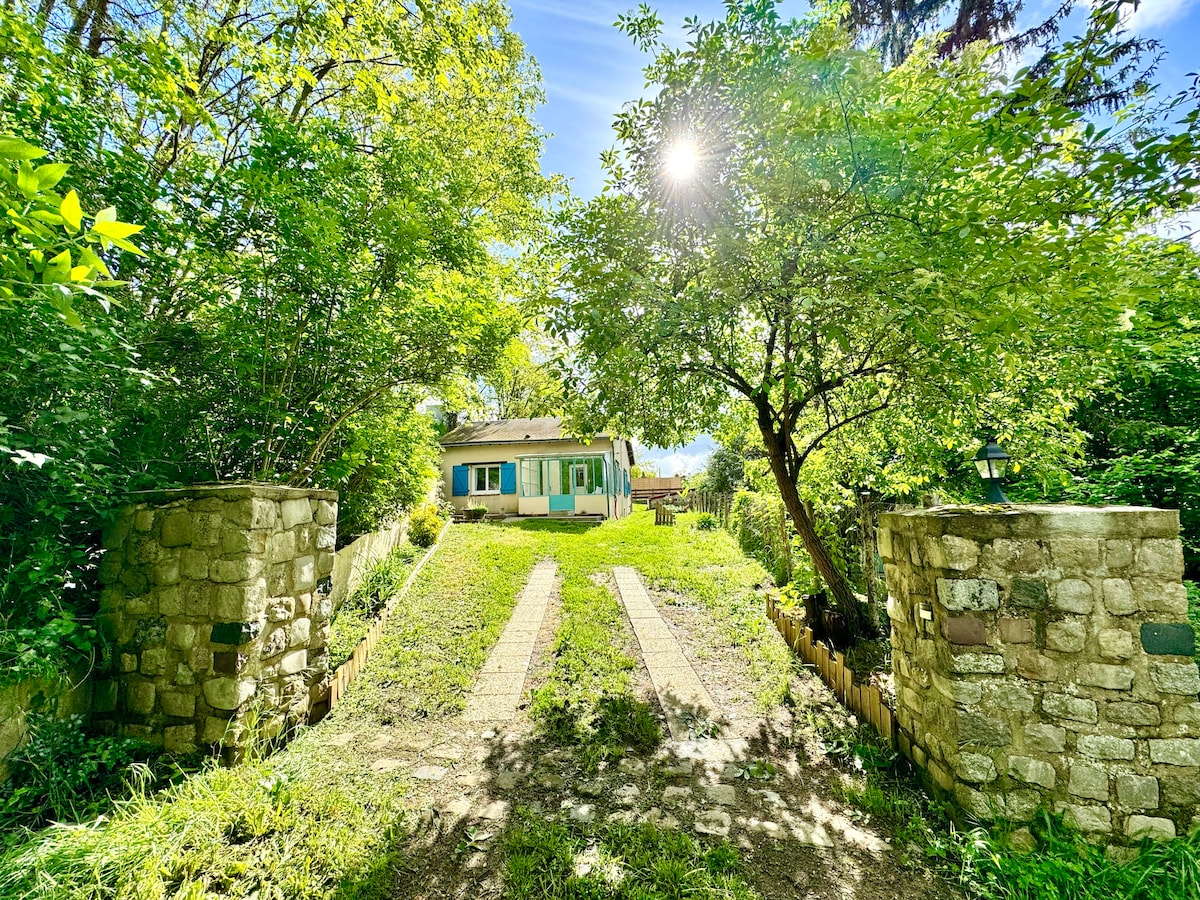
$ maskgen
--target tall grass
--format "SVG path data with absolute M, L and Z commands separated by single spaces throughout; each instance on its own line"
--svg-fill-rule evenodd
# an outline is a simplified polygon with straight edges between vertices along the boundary
M 349 657 L 370 628 L 370 624 L 401 587 L 419 558 L 420 550 L 407 542 L 401 542 L 386 557 L 374 565 L 351 594 L 347 596 L 335 611 L 330 624 L 330 635 L 327 646 L 330 668 L 336 668 Z
M 344 897 L 381 897 L 390 880 L 393 836 L 402 823 L 399 781 L 384 785 L 351 776 L 331 778 L 328 767 L 295 752 L 268 759 L 256 759 L 232 769 L 213 766 L 159 795 L 142 794 L 121 802 L 110 816 L 86 824 L 53 826 L 0 857 L 0 896 L 14 900 L 130 900 L 146 898 L 196 898 L 213 896 L 302 900 L 329 897 L 336 889 Z

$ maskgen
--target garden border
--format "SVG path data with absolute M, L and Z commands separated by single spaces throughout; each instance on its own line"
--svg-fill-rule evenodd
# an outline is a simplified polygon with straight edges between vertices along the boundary
M 880 688 L 870 684 L 854 684 L 854 671 L 845 665 L 844 655 L 815 640 L 811 628 L 802 625 L 795 615 L 779 607 L 773 594 L 768 596 L 766 612 L 790 648 L 806 662 L 814 667 L 822 680 L 833 692 L 838 701 L 874 729 L 894 750 L 897 745 L 897 725 L 894 710 L 886 703 Z
M 439 533 L 436 540 L 409 574 L 401 588 L 391 597 L 372 623 L 367 632 L 347 659 L 335 669 L 331 676 L 327 698 L 314 705 L 314 711 L 310 718 L 310 723 L 315 724 L 336 707 L 371 655 L 398 602 L 403 598 L 441 543 L 452 523 L 447 521 Z

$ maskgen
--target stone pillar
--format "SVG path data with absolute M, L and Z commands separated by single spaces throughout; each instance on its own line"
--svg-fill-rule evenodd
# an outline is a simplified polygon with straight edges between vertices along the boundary
M 100 627 L 108 648 L 93 700 L 94 718 L 109 722 L 121 733 L 160 743 L 169 751 L 186 752 L 202 745 L 236 745 L 239 724 L 252 703 L 272 733 L 303 721 L 328 676 L 325 653 L 331 609 L 328 577 L 333 570 L 337 511 L 337 493 L 254 484 L 206 486 L 138 494 L 104 536 Z
M 1200 682 L 1187 606 L 1177 512 L 1157 509 L 1009 506 L 1005 507 L 948 507 L 882 515 L 878 542 L 887 577 L 901 748 L 936 785 L 979 819 L 1031 820 L 1039 808 L 1050 808 L 1101 840 L 1175 836 L 1200 825 Z

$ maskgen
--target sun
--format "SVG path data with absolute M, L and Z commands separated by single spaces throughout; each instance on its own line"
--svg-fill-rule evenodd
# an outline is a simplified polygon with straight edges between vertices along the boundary
M 674 139 L 663 157 L 663 169 L 668 178 L 676 182 L 684 182 L 689 181 L 696 176 L 699 167 L 700 157 L 699 149 L 694 140 L 684 137 Z

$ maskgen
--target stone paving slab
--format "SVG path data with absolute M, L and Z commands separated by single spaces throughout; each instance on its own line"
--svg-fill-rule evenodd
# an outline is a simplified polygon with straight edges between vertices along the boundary
M 673 737 L 683 739 L 690 735 L 689 717 L 711 718 L 715 712 L 715 705 L 691 664 L 651 600 L 637 572 L 629 567 L 614 567 L 613 572 L 618 591 L 630 620 L 661 704 L 667 716 L 669 728 Z
M 535 566 L 506 626 L 482 670 L 463 713 L 464 721 L 485 722 L 501 722 L 513 719 L 521 701 L 531 659 L 554 586 L 557 567 L 554 562 L 544 561 Z
M 481 675 L 524 673 L 528 671 L 530 660 L 522 654 L 505 654 L 501 655 L 494 652 L 481 670 Z

